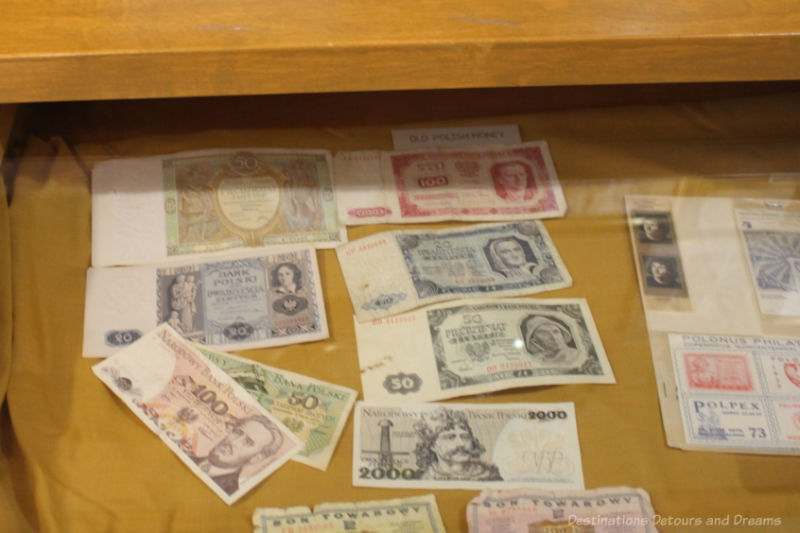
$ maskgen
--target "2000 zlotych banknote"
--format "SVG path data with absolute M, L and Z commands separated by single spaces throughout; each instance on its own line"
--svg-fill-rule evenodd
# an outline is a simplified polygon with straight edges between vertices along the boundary
M 507 404 L 482 405 L 453 403 L 393 405 L 358 402 L 355 409 L 355 420 L 353 462 L 353 485 L 359 486 L 435 489 L 469 489 L 534 487 L 553 489 L 583 489 L 583 475 L 573 403 Z
M 232 504 L 283 464 L 302 447 L 302 443 L 228 375 L 208 361 L 189 343 L 165 323 L 116 354 L 93 367 L 95 374 L 210 488 L 228 504 Z
M 575 383 L 614 383 L 614 377 L 585 299 L 507 299 L 448 302 L 405 314 L 355 325 L 364 397 L 369 401 L 417 402 L 432 401 L 517 387 Z
M 357 395 L 356 391 L 345 387 L 269 366 L 230 354 L 212 351 L 197 344 L 200 353 L 234 379 L 243 387 L 265 408 L 277 418 L 305 444 L 304 448 L 291 459 L 325 471 L 328 465 Z
M 394 231 L 376 234 L 338 247 L 337 253 L 358 321 L 390 316 L 428 304 L 455 299 L 528 294 L 571 286 L 572 281 L 543 224 L 537 221 L 525 221 L 513 223 L 476 225 L 470 227 L 439 230 Z
M 84 357 L 108 356 L 164 321 L 188 339 L 217 349 L 241 349 L 276 346 L 324 339 L 329 336 L 315 251 L 311 249 L 295 249 L 263 255 L 239 255 L 231 259 L 202 262 L 108 268 L 89 268 L 87 275 L 87 292 L 84 327 Z
M 546 143 L 541 141 L 509 146 L 473 146 L 389 152 L 372 151 L 340 152 L 335 155 L 335 180 L 340 219 L 348 225 L 423 222 L 450 220 L 477 221 L 501 221 L 564 216 L 566 204 Z
M 346 503 L 326 503 L 317 505 L 312 512 L 308 507 L 296 507 L 287 509 L 265 508 L 257 508 L 253 515 L 254 533 L 294 533 L 323 531 L 329 533 L 366 532 L 395 533 L 446 533 L 434 495 L 429 495 L 387 500 Z
M 92 263 L 94 267 L 151 263 L 191 254 L 209 254 L 237 248 L 307 243 L 316 247 L 332 247 L 346 240 L 345 229 L 339 223 L 331 176 L 331 160 L 329 152 L 317 150 L 241 149 L 219 149 L 176 153 L 168 155 L 133 159 L 117 159 L 96 164 L 92 174 Z
M 467 521 L 470 533 L 657 533 L 656 518 L 648 494 L 643 489 L 623 487 L 610 487 L 583 491 L 551 491 L 528 489 L 505 491 L 485 490 L 467 505 Z

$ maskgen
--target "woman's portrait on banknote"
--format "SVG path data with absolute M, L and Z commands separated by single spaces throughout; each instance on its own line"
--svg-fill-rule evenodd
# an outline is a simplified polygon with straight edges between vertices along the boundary
M 279 264 L 270 271 L 270 287 L 273 294 L 277 299 L 273 304 L 273 309 L 279 313 L 286 315 L 293 315 L 308 308 L 308 299 L 304 296 L 302 272 L 298 266 L 290 262 L 285 262 Z
M 491 239 L 483 249 L 485 255 L 490 265 L 492 270 L 500 274 L 505 278 L 527 277 L 538 276 L 541 268 L 528 243 L 513 236 L 509 236 Z
M 525 316 L 520 325 L 522 337 L 526 351 L 538 361 L 549 364 L 569 365 L 577 363 L 580 357 L 580 353 L 576 346 L 573 335 L 567 325 L 557 318 L 535 314 Z

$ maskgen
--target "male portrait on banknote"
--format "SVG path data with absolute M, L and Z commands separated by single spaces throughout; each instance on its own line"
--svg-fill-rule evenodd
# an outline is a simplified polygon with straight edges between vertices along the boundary
M 247 478 L 245 467 L 258 464 L 275 454 L 283 444 L 283 437 L 280 430 L 272 421 L 261 415 L 254 415 L 237 420 L 226 435 L 210 449 L 207 456 L 201 457 L 192 457 L 200 469 L 204 472 L 230 496 L 238 490 L 242 477 Z
M 302 443 L 273 415 L 267 411 L 228 375 L 206 359 L 186 340 L 166 324 L 162 325 L 92 368 L 95 374 L 210 488 L 227 503 L 231 504 L 282 465 L 302 447 Z
M 496 465 L 483 461 L 479 458 L 486 450 L 475 436 L 464 413 L 442 407 L 436 411 L 422 415 L 421 420 L 414 425 L 419 440 L 414 451 L 420 479 L 441 480 L 459 480 L 488 481 L 503 480 Z
M 353 485 L 360 486 L 410 488 L 439 488 L 446 489 L 539 487 L 583 488 L 583 478 L 573 404 L 476 404 L 396 403 L 361 403 L 356 406 L 354 430 L 353 467 Z
M 531 165 L 524 161 L 520 160 L 512 160 L 496 163 L 490 167 L 490 172 L 492 179 L 493 186 L 498 197 L 510 202 L 517 202 L 531 200 L 537 192 L 537 186 L 536 179 Z

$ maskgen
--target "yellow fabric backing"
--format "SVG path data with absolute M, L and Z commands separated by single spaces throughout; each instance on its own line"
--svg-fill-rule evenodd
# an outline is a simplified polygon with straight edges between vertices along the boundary
M 518 123 L 524 140 L 547 139 L 568 201 L 568 216 L 545 223 L 573 278 L 575 285 L 540 297 L 587 297 L 617 380 L 617 385 L 574 385 L 523 389 L 458 400 L 478 403 L 572 401 L 576 405 L 586 487 L 631 485 L 648 490 L 659 515 L 677 517 L 781 517 L 782 525 L 769 531 L 800 531 L 800 458 L 679 451 L 665 445 L 646 330 L 622 200 L 624 193 L 781 197 L 800 198 L 800 94 L 702 103 L 577 110 L 494 117 L 413 126 Z M 327 473 L 290 462 L 230 508 L 214 495 L 90 372 L 94 360 L 81 358 L 85 273 L 90 261 L 90 198 L 86 168 L 108 157 L 149 155 L 181 150 L 237 146 L 326 148 L 332 150 L 390 148 L 389 124 L 333 128 L 206 131 L 186 134 L 163 134 L 185 117 L 166 117 L 143 137 L 93 140 L 85 131 L 74 155 L 62 141 L 32 141 L 18 174 L 11 212 L 14 306 L 13 366 L 7 396 L 15 440 L 10 458 L 14 482 L 26 519 L 43 532 L 150 531 L 249 531 L 252 512 L 258 506 L 280 507 L 400 497 L 429 491 L 356 488 L 351 485 L 352 421 L 348 423 Z M 261 362 L 361 390 L 349 298 L 333 250 L 318 253 L 331 335 L 327 341 L 240 353 Z M 477 492 L 440 490 L 435 493 L 449 532 L 466 531 L 465 505 Z M 350 240 L 394 227 L 385 225 L 350 228 Z M 755 531 L 751 528 L 724 527 L 718 531 Z

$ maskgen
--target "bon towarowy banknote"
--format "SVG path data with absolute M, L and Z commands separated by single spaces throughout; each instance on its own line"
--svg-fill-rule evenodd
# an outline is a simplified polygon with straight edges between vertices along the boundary
M 109 160 L 95 165 L 92 175 L 92 263 L 94 267 L 154 263 L 191 254 L 209 254 L 237 248 L 308 243 L 316 248 L 331 247 L 346 241 L 346 234 L 338 219 L 332 183 L 330 153 L 318 150 L 241 149 L 218 149 L 186 152 L 146 158 Z
M 364 323 L 355 322 L 355 328 L 364 396 L 367 401 L 415 402 L 436 400 L 526 386 L 578 383 L 615 383 L 614 377 L 585 299 L 505 299 L 449 302 L 428 307 L 408 313 Z
M 358 393 L 348 388 L 284 370 L 270 367 L 251 360 L 215 351 L 196 345 L 197 349 L 209 360 L 231 377 L 244 388 L 267 410 L 278 419 L 304 443 L 304 448 L 291 459 L 321 470 L 326 470 Z
M 334 159 L 336 188 L 340 219 L 348 225 L 380 223 L 402 223 L 450 220 L 479 221 L 501 221 L 564 216 L 566 204 L 546 142 L 541 141 L 508 146 L 461 147 L 389 152 L 374 151 L 338 152 Z
M 446 533 L 433 493 L 428 495 L 396 499 L 350 503 L 328 503 L 316 505 L 312 512 L 308 507 L 296 507 L 287 509 L 265 508 L 257 508 L 253 515 L 254 533 L 292 533 L 324 531 L 331 533 L 361 532 L 402 533 Z
M 325 339 L 329 336 L 315 250 L 307 248 L 276 252 L 266 255 L 239 255 L 230 259 L 201 262 L 108 268 L 89 268 L 87 275 L 87 291 L 84 327 L 84 357 L 108 356 L 164 321 L 188 339 L 217 349 L 240 349 L 275 346 Z
M 228 375 L 204 358 L 198 351 L 167 324 L 163 324 L 131 345 L 92 368 L 95 374 L 208 486 L 228 504 L 232 504 L 283 464 L 302 447 L 302 443 Z
M 656 518 L 647 492 L 638 488 L 611 487 L 582 491 L 550 491 L 526 489 L 507 491 L 485 490 L 467 505 L 467 521 L 470 533 L 568 533 L 657 533 Z
M 397 405 L 357 402 L 355 410 L 353 465 L 353 485 L 359 486 L 434 489 L 471 489 L 532 487 L 554 489 L 583 489 L 583 476 L 573 403 L 507 404 L 480 405 L 472 404 L 415 404 Z
M 440 230 L 395 231 L 380 233 L 339 246 L 336 250 L 357 318 L 361 321 L 389 316 L 425 305 L 455 299 L 528 294 L 571 286 L 572 280 L 544 226 L 538 220 L 511 223 L 476 225 L 471 227 Z

